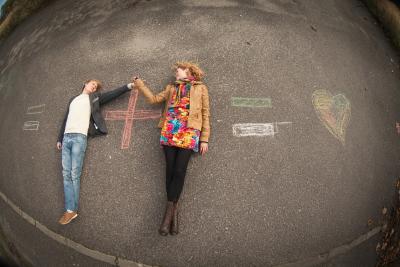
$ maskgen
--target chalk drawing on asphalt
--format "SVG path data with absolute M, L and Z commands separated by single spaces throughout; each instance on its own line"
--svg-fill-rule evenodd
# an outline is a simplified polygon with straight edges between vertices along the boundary
M 125 123 L 121 143 L 121 149 L 125 149 L 129 148 L 134 120 L 139 120 L 156 119 L 161 117 L 161 111 L 145 110 L 135 110 L 138 96 L 138 90 L 132 90 L 130 96 L 127 110 L 123 110 L 107 111 L 105 117 L 106 120 L 121 120 L 125 121 Z
M 45 104 L 40 104 L 42 105 L 37 105 L 28 107 L 26 113 L 28 115 L 33 115 L 37 116 L 37 114 L 43 113 L 45 109 Z M 38 131 L 39 129 L 40 122 L 38 121 L 25 121 L 23 127 L 21 128 L 25 131 Z
M 236 124 L 232 125 L 233 135 L 237 137 L 256 136 L 269 136 L 274 137 L 278 132 L 279 134 L 279 125 L 285 125 L 292 124 L 292 122 L 277 122 L 273 123 L 244 123 Z
M 39 114 L 44 112 L 45 108 L 45 104 L 41 104 L 43 105 L 40 105 L 28 107 L 26 115 L 27 114 Z
M 345 145 L 345 140 L 346 130 L 349 124 L 351 113 L 351 105 L 349 100 L 342 94 L 338 94 L 334 96 L 327 90 L 316 90 L 312 95 L 312 102 L 316 113 L 319 119 L 322 123 L 334 137 L 341 141 L 342 144 Z
M 36 131 L 40 128 L 39 127 L 40 122 L 38 121 L 26 121 L 25 123 L 24 121 L 23 130 L 26 131 Z
M 271 108 L 272 106 L 272 102 L 270 98 L 250 98 L 236 97 L 232 97 L 231 100 L 231 105 L 237 107 L 243 107 L 260 108 L 264 107 L 265 108 Z

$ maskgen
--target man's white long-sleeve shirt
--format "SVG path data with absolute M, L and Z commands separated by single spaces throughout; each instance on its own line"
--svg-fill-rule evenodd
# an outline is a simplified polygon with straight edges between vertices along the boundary
M 90 122 L 91 108 L 90 104 L 89 95 L 83 93 L 78 96 L 74 98 L 69 107 L 69 112 L 66 124 L 64 133 L 80 133 L 86 135 L 88 134 L 89 122 Z

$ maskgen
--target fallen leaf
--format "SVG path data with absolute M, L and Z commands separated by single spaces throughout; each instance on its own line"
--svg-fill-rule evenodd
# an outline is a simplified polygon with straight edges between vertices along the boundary
M 370 219 L 368 221 L 368 226 L 372 226 L 373 225 L 373 221 L 374 220 Z
M 381 244 L 379 242 L 376 247 L 376 251 L 378 252 L 381 248 Z
M 382 214 L 385 215 L 386 215 L 387 211 L 387 209 L 385 206 L 382 210 Z
M 313 31 L 317 32 L 317 28 L 314 26 L 312 25 L 310 26 Z

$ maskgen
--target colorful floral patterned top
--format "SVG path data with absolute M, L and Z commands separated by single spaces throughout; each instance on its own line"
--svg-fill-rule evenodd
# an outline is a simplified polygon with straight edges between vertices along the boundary
M 168 108 L 165 121 L 161 131 L 160 144 L 163 145 L 173 146 L 187 149 L 191 149 L 196 152 L 198 152 L 199 144 L 200 130 L 191 128 L 187 128 L 187 123 L 189 115 L 190 101 L 190 90 L 192 86 L 191 81 L 176 81 L 175 91 L 167 104 Z

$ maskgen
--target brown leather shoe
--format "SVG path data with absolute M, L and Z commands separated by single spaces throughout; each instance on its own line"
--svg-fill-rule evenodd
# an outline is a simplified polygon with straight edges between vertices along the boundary
M 69 223 L 79 215 L 75 212 L 65 212 L 61 218 L 60 217 L 59 223 L 63 225 L 65 225 Z
M 167 204 L 163 220 L 159 230 L 160 235 L 164 236 L 168 235 L 173 214 L 173 209 L 174 209 L 172 201 L 168 201 Z
M 178 204 L 176 201 L 173 206 L 173 213 L 171 225 L 170 232 L 171 235 L 175 235 L 179 233 L 178 228 Z

